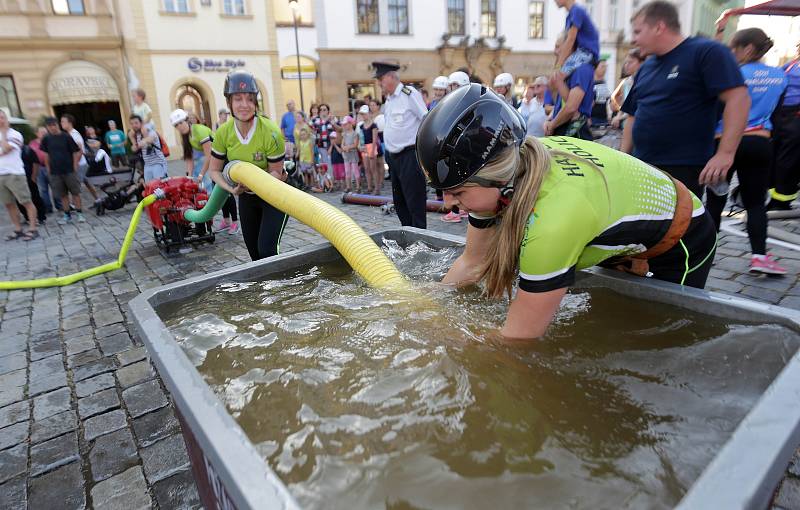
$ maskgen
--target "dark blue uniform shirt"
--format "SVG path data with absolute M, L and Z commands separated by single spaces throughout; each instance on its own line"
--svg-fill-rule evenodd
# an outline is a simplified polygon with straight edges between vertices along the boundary
M 714 153 L 714 136 L 718 115 L 718 95 L 726 90 L 744 85 L 743 77 L 730 50 L 721 44 L 704 38 L 690 37 L 664 56 L 652 56 L 645 61 L 634 78 L 634 84 L 622 108 L 625 113 L 635 116 L 633 131 L 634 156 L 655 166 L 704 166 Z

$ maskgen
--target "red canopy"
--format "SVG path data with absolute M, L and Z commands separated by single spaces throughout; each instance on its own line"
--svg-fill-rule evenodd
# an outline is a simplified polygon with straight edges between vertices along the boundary
M 729 10 L 727 15 L 742 15 L 746 14 L 761 15 L 773 15 L 796 16 L 800 16 L 800 0 L 768 0 L 756 5 Z

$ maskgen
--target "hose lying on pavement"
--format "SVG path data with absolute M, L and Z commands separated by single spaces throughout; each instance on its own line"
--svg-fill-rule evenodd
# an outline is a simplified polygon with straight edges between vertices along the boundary
M 0 290 L 10 290 L 64 286 L 69 285 L 78 281 L 94 276 L 119 269 L 123 266 L 137 227 L 143 209 L 157 200 L 163 198 L 160 194 L 161 189 L 152 194 L 146 196 L 139 203 L 134 212 L 120 250 L 117 260 L 79 272 L 63 276 L 30 280 L 10 281 L 0 281 Z

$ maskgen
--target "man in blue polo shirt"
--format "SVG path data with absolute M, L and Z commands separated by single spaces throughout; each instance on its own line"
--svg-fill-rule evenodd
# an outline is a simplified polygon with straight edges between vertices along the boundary
M 800 179 L 800 44 L 798 44 L 796 58 L 786 63 L 783 67 L 788 83 L 783 101 L 775 112 L 773 119 L 775 123 L 773 134 L 775 160 L 773 174 L 773 187 L 771 191 L 772 200 L 769 205 L 769 209 L 786 210 L 791 209 L 791 203 L 798 198 L 798 186 Z
M 624 127 L 621 149 L 667 172 L 682 182 L 697 196 L 702 196 L 705 184 L 716 184 L 725 178 L 731 165 L 748 118 L 750 100 L 739 68 L 729 49 L 717 42 L 702 38 L 681 36 L 677 10 L 672 3 L 658 0 L 644 5 L 632 18 L 634 45 L 649 56 L 635 76 L 634 85 L 621 109 L 630 116 Z M 720 101 L 724 103 L 722 136 L 716 154 L 714 141 Z
M 545 122 L 544 127 L 545 136 L 555 135 L 562 136 L 569 136 L 589 140 L 593 139 L 588 124 L 593 103 L 593 86 L 594 68 L 590 62 L 579 65 L 566 79 L 563 72 L 556 72 L 551 79 L 550 88 L 558 94 L 555 98 L 555 105 L 552 116 L 552 120 Z M 557 39 L 554 53 L 559 54 L 561 46 L 565 43 L 566 33 L 562 33 Z

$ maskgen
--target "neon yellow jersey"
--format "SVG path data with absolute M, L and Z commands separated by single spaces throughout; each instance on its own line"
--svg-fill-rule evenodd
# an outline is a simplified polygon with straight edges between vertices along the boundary
M 246 161 L 266 170 L 269 163 L 279 162 L 284 159 L 285 147 L 284 137 L 276 124 L 271 120 L 262 116 L 256 116 L 253 126 L 246 137 L 242 137 L 235 127 L 235 122 L 230 120 L 220 126 L 216 133 L 212 146 L 212 155 L 220 159 L 226 159 L 230 161 Z
M 667 174 L 633 157 L 596 143 L 568 137 L 548 137 L 539 140 L 550 149 L 573 154 L 596 164 L 603 173 L 583 161 L 553 153 L 551 167 L 543 182 L 540 192 L 526 226 L 524 239 L 520 248 L 520 289 L 531 292 L 545 292 L 574 284 L 575 271 L 596 265 L 613 257 L 639 254 L 659 242 L 667 232 L 675 210 L 677 195 L 674 184 Z M 702 215 L 705 210 L 700 200 L 693 195 L 693 218 Z
M 191 130 L 189 140 L 191 145 L 195 150 L 202 151 L 203 144 L 210 141 L 213 142 L 213 138 L 211 129 L 204 125 L 197 123 L 191 125 Z

